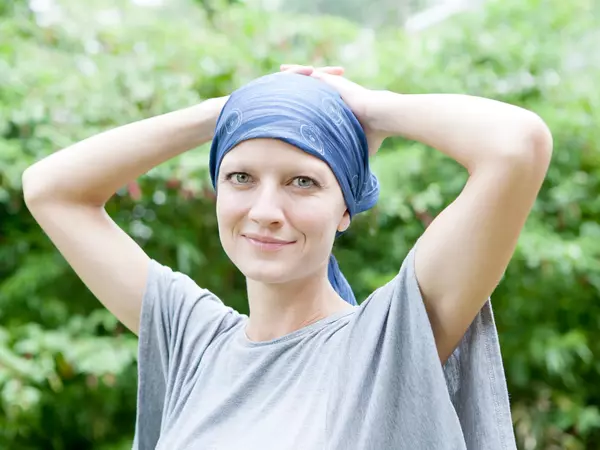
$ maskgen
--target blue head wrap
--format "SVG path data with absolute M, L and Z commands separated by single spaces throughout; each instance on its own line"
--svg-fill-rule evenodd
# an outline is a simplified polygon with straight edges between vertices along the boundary
M 215 189 L 221 162 L 226 153 L 242 141 L 258 138 L 270 138 L 282 140 L 326 162 L 334 174 L 341 188 L 350 217 L 369 209 L 376 204 L 379 192 L 379 183 L 370 170 L 366 136 L 358 120 L 336 91 L 321 81 L 306 75 L 277 73 L 259 78 L 232 93 L 219 116 L 210 152 L 209 171 Z M 335 258 L 331 254 L 328 267 L 328 278 L 336 291 L 347 303 L 357 305 L 352 289 L 341 272 Z

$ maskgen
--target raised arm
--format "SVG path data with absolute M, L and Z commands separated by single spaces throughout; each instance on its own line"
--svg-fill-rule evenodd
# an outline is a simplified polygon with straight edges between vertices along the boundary
M 416 245 L 415 271 L 432 327 L 440 360 L 445 362 L 499 282 L 512 256 L 520 234 L 547 172 L 552 152 L 552 136 L 546 124 L 534 113 L 502 102 L 466 95 L 450 94 L 402 95 L 387 91 L 372 91 L 346 79 L 317 71 L 313 75 L 336 89 L 357 116 L 366 131 L 371 155 L 376 152 L 385 137 L 401 136 L 424 143 L 443 152 L 465 167 L 470 175 L 463 192 L 430 225 Z
M 514 252 L 519 235 L 536 198 L 548 168 L 552 151 L 552 137 L 546 125 L 537 115 L 524 109 L 496 101 L 464 95 L 403 95 L 384 92 L 377 94 L 379 101 L 371 103 L 374 128 L 384 135 L 398 135 L 422 142 L 441 151 L 454 159 L 468 170 L 470 176 L 461 194 L 430 224 L 417 244 L 415 258 L 415 270 L 432 326 L 441 361 L 446 361 L 487 299 L 498 284 Z
M 118 189 L 164 161 L 211 140 L 217 117 L 226 99 L 219 98 L 206 101 L 196 106 L 129 124 L 97 135 L 50 155 L 28 168 L 23 175 L 23 187 L 26 204 L 36 220 L 77 274 L 96 297 L 129 329 L 137 334 L 143 293 L 145 288 L 149 258 L 133 239 L 118 227 L 105 211 L 104 205 Z

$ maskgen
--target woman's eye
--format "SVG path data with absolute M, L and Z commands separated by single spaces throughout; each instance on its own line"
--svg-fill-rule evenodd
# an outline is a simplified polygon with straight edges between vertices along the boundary
M 294 182 L 298 187 L 303 188 L 307 188 L 312 187 L 316 185 L 316 182 L 310 178 L 301 176 L 302 177 L 295 177 Z
M 250 180 L 250 176 L 246 173 L 238 172 L 240 173 L 233 173 L 228 176 L 228 178 L 234 182 L 236 184 L 245 184 L 249 182 Z

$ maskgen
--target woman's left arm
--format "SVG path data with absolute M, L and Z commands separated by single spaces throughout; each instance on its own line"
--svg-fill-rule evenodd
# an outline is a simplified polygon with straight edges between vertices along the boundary
M 432 326 L 440 359 L 446 361 L 487 299 L 498 284 L 514 252 L 520 232 L 533 205 L 548 168 L 552 151 L 552 139 L 549 129 L 537 115 L 521 108 L 496 101 L 465 95 L 441 94 L 403 95 L 380 91 L 375 93 L 377 100 L 369 102 L 369 110 L 365 111 L 371 128 L 383 136 L 401 136 L 424 143 L 439 150 L 454 159 L 469 171 L 469 179 L 459 197 L 436 217 L 419 240 L 415 250 L 415 270 Z

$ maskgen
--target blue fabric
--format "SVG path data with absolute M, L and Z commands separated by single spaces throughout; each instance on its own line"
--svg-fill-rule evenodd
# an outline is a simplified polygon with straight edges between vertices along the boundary
M 209 166 L 212 183 L 215 188 L 220 165 L 225 154 L 242 141 L 258 138 L 272 138 L 284 141 L 326 162 L 334 174 L 341 188 L 350 217 L 371 208 L 376 204 L 379 193 L 379 183 L 370 169 L 366 136 L 358 120 L 336 91 L 321 81 L 305 75 L 278 73 L 262 77 L 233 92 L 218 118 L 211 148 Z M 331 254 L 328 269 L 328 277 L 336 292 L 348 303 L 355 305 L 356 299 L 349 284 L 341 272 L 335 258 Z

